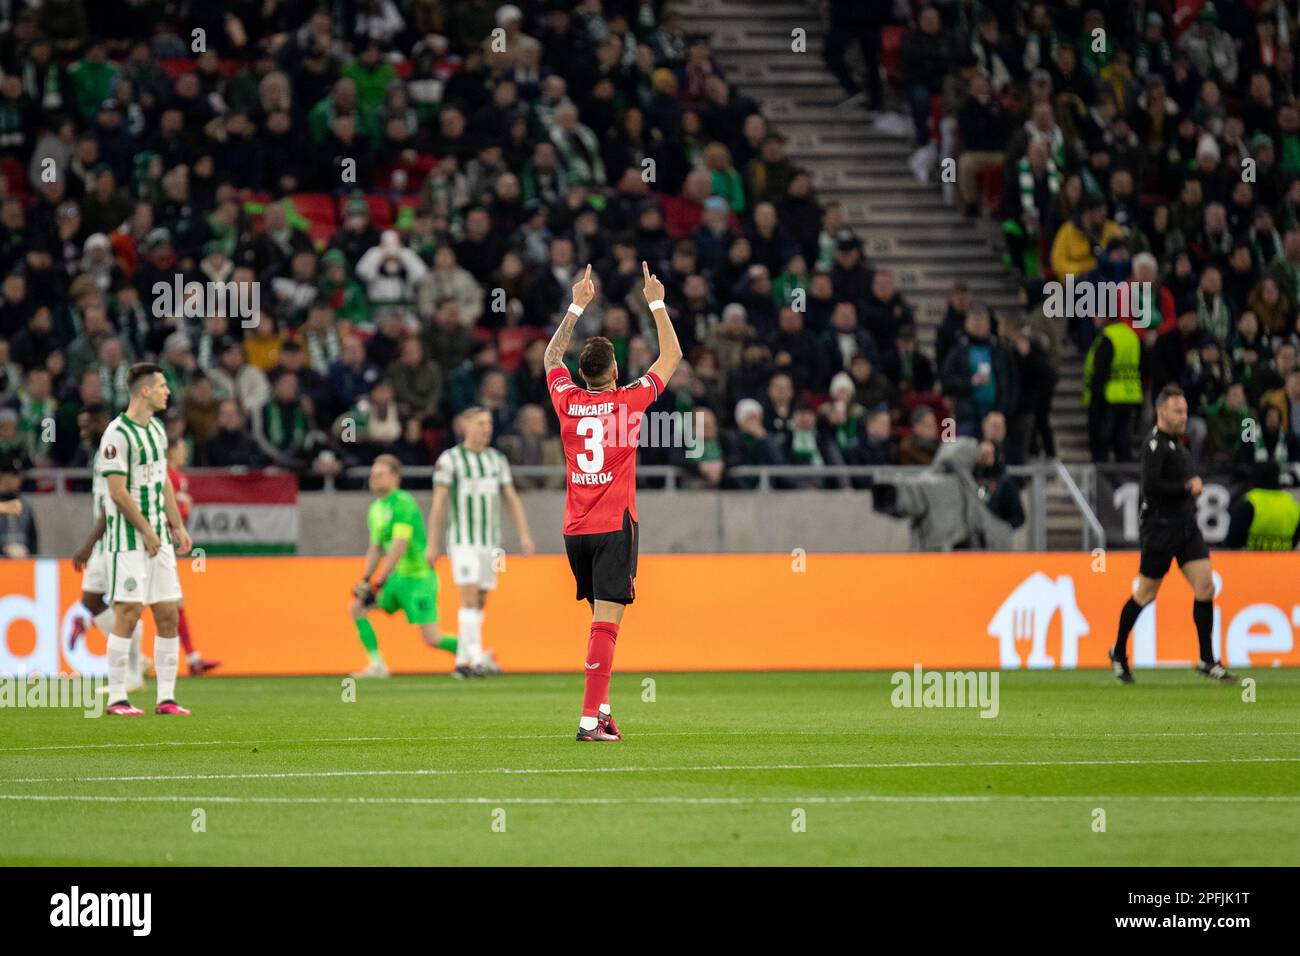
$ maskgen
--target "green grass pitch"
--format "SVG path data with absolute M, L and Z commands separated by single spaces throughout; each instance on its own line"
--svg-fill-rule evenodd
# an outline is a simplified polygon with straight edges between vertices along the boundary
M 1101 671 L 1003 673 L 998 717 L 982 720 L 974 710 L 893 708 L 889 673 L 626 674 L 615 678 L 613 700 L 626 740 L 602 746 L 574 742 L 581 675 L 509 676 L 467 683 L 432 676 L 357 683 L 357 701 L 345 703 L 339 678 L 182 679 L 179 696 L 195 716 L 87 719 L 68 709 L 0 711 L 0 864 L 135 865 L 743 864 L 956 865 L 1295 864 L 1300 852 L 1300 671 L 1254 670 L 1257 701 L 1244 702 L 1241 687 L 1211 684 L 1188 671 L 1139 672 L 1136 687 L 1122 687 Z M 643 700 L 645 678 L 653 677 L 654 701 Z M 152 701 L 152 684 L 135 702 Z

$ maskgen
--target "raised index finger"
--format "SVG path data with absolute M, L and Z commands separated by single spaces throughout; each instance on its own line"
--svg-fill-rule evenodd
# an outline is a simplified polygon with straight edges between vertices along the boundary
M 591 264 L 589 263 L 586 268 L 584 278 L 584 282 L 589 282 L 591 274 Z
M 647 262 L 643 259 L 643 272 L 644 278 L 647 283 L 649 282 L 651 277 L 648 268 Z

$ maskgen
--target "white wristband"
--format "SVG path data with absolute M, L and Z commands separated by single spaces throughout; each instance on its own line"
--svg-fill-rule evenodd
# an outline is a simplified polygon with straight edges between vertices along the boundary
M 573 314 L 576 316 L 581 316 L 583 312 L 583 307 L 576 305 L 578 304 L 571 303 L 568 308 L 568 312 Z
M 649 308 L 652 312 L 658 309 L 666 309 L 663 299 L 656 299 L 648 303 Z

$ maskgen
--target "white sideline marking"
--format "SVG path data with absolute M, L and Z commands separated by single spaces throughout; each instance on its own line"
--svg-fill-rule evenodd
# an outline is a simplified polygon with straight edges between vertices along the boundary
M 743 797 L 639 797 L 617 798 L 584 797 L 570 798 L 514 797 L 314 797 L 159 795 L 135 796 L 0 794 L 0 801 L 35 802 L 139 803 L 326 805 L 623 805 L 632 804 L 661 805 L 715 805 L 896 803 L 901 804 L 1016 802 L 1051 803 L 1114 801 L 1144 801 L 1164 803 L 1199 802 L 1211 803 L 1300 802 L 1300 795 L 1222 795 L 1202 794 L 1184 795 L 960 795 L 929 794 L 913 795 L 856 794 L 833 796 Z
M 224 780 L 259 780 L 300 778 L 512 775 L 713 772 L 866 769 L 962 768 L 991 767 L 1159 765 L 1250 763 L 1298 763 L 1300 757 L 1227 757 L 1223 758 L 1093 759 L 1037 761 L 902 762 L 736 765 L 575 767 L 567 768 L 506 768 L 294 771 L 214 774 L 170 774 L 13 778 L 7 783 L 73 783 Z
M 0 753 L 18 753 L 106 749 L 135 749 L 157 747 L 196 747 L 275 744 L 397 742 L 523 740 L 567 740 L 568 733 L 505 735 L 365 736 L 200 740 L 162 740 L 127 743 L 113 742 L 42 745 L 0 748 Z M 1168 737 L 1245 737 L 1300 736 L 1300 731 L 1241 731 L 1229 732 L 1208 731 L 1204 732 L 1132 732 L 1064 734 L 996 733 L 982 734 L 980 739 L 1004 738 L 1079 739 Z M 891 727 L 874 726 L 851 731 L 795 730 L 764 731 L 746 730 L 724 731 L 646 731 L 635 734 L 638 739 L 643 737 L 804 736 L 823 737 L 889 735 L 899 736 Z

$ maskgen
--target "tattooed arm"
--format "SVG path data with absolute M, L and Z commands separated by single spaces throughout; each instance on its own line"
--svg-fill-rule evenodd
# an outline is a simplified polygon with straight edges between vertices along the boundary
M 591 264 L 587 265 L 583 278 L 572 287 L 572 304 L 562 319 L 546 349 L 544 357 L 545 370 L 549 373 L 553 369 L 561 366 L 569 345 L 573 330 L 581 311 L 591 302 L 595 295 L 595 286 L 591 278 Z

